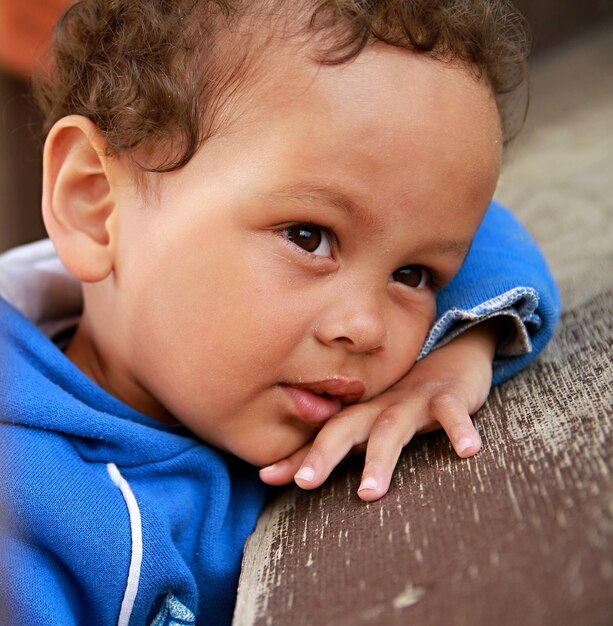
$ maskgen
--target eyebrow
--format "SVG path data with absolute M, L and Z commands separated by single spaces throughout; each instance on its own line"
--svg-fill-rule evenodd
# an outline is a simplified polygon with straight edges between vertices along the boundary
M 274 191 L 270 195 L 274 198 L 284 200 L 292 200 L 308 204 L 323 204 L 331 206 L 341 211 L 350 217 L 359 221 L 365 226 L 381 233 L 382 229 L 370 211 L 342 191 L 326 187 L 302 183 L 287 186 Z
M 472 240 L 446 239 L 438 239 L 431 241 L 425 242 L 423 246 L 418 247 L 414 252 L 418 254 L 429 252 L 443 254 L 443 255 L 456 257 L 464 259 L 467 255 L 472 244 Z
M 296 201 L 306 204 L 324 204 L 334 207 L 344 213 L 349 217 L 357 220 L 377 233 L 382 233 L 383 229 L 370 210 L 357 202 L 342 190 L 305 183 L 299 183 L 280 188 L 267 195 L 275 199 Z M 427 241 L 413 251 L 417 254 L 428 253 L 437 253 L 462 258 L 466 257 L 473 240 L 453 239 L 438 239 Z

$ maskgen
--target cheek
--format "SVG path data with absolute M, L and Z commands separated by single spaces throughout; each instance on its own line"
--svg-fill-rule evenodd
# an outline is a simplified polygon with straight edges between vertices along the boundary
M 385 367 L 378 368 L 381 378 L 377 386 L 379 391 L 387 388 L 402 378 L 415 363 L 435 318 L 436 310 L 435 298 L 433 297 L 406 311 L 402 311 L 395 316 L 388 327 L 389 346 Z
M 136 315 L 132 325 L 136 330 L 134 339 L 138 338 L 138 350 L 147 352 L 150 362 L 157 358 L 164 361 L 155 367 L 164 369 L 168 378 L 183 388 L 197 389 L 202 393 L 247 393 L 249 388 L 268 378 L 273 377 L 302 339 L 309 326 L 303 309 L 289 293 L 284 281 L 255 254 L 226 255 L 218 247 L 214 256 L 205 252 L 179 261 L 171 256 L 159 259 L 159 271 L 151 274 L 146 287 L 141 282 L 134 300 L 142 302 L 141 313 Z

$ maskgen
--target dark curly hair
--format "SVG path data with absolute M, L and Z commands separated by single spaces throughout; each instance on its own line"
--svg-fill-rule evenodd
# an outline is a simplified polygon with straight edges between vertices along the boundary
M 525 80 L 528 43 L 526 23 L 508 0 L 81 0 L 70 7 L 56 27 L 46 70 L 34 79 L 35 96 L 45 116 L 45 132 L 64 115 L 80 114 L 92 120 L 104 136 L 109 156 L 133 152 L 138 148 L 154 154 L 155 164 L 139 162 L 143 169 L 162 173 L 180 168 L 191 159 L 201 144 L 223 127 L 223 105 L 239 88 L 251 62 L 275 36 L 317 38 L 315 60 L 323 64 L 343 64 L 355 59 L 369 43 L 379 42 L 434 56 L 442 61 L 460 62 L 488 80 L 498 101 L 506 141 L 523 121 L 527 105 L 527 90 L 518 116 L 506 101 L 507 94 L 516 93 Z M 265 30 L 271 31 L 267 38 L 260 35 Z

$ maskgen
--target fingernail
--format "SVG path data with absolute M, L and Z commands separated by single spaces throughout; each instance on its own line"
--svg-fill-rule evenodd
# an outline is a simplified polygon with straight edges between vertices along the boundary
M 476 447 L 474 443 L 471 439 L 465 438 L 458 440 L 458 443 L 457 448 L 460 454 L 472 448 Z
M 361 491 L 366 490 L 376 490 L 378 486 L 376 479 L 372 477 L 368 477 L 364 479 L 363 479 L 357 492 Z
M 315 476 L 315 472 L 312 468 L 308 467 L 303 467 L 295 474 L 295 478 L 303 480 L 308 482 L 312 482 Z
M 277 470 L 277 464 L 272 464 L 272 465 L 264 467 L 259 470 L 261 474 L 264 474 L 271 473 Z

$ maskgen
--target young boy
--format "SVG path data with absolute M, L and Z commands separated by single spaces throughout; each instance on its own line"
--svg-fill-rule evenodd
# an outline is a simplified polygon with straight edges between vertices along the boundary
M 557 293 L 538 250 L 510 214 L 491 202 L 499 172 L 504 131 L 498 99 L 524 61 L 510 53 L 515 15 L 504 2 L 215 1 L 87 0 L 74 4 L 58 27 L 50 76 L 40 94 L 51 128 L 45 145 L 43 207 L 46 226 L 62 264 L 83 286 L 83 314 L 64 353 L 9 304 L 0 300 L 2 459 L 2 603 L 13 624 L 225 624 L 231 620 L 242 548 L 264 503 L 264 483 L 317 487 L 351 449 L 367 449 L 359 495 L 365 501 L 384 496 L 401 449 L 416 433 L 443 426 L 459 456 L 475 455 L 481 444 L 469 417 L 488 397 L 496 348 L 495 383 L 521 369 L 550 338 L 558 312 Z M 14 273 L 32 253 L 17 252 L 4 258 L 4 277 Z M 235 457 L 261 468 L 259 476 Z

